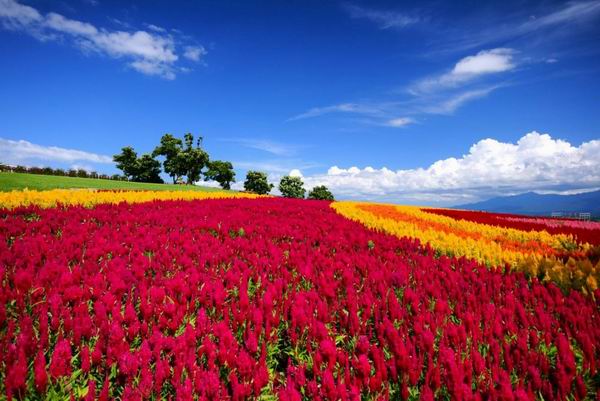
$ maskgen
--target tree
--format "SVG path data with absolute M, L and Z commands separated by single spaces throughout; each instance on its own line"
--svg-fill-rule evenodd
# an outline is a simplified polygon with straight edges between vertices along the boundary
M 257 171 L 248 171 L 246 177 L 244 184 L 244 190 L 258 194 L 268 194 L 272 189 L 274 185 L 270 183 L 268 183 L 267 176 L 265 173 Z
M 153 151 L 152 156 L 164 156 L 163 167 L 164 171 L 172 178 L 174 184 L 178 181 L 180 177 L 186 173 L 183 154 L 183 143 L 181 139 L 177 138 L 172 135 L 167 133 L 161 137 L 160 143 Z
M 159 161 L 154 158 L 151 154 L 143 154 L 137 161 L 137 169 L 134 180 L 139 182 L 154 183 L 164 183 L 160 175 L 161 169 Z
M 137 154 L 133 148 L 129 146 L 123 147 L 121 153 L 113 156 L 113 160 L 116 164 L 117 168 L 123 171 L 124 175 L 130 179 L 134 179 L 137 174 L 138 170 L 137 158 L 138 160 Z
M 300 177 L 292 176 L 284 176 L 281 180 L 278 187 L 283 196 L 289 198 L 298 198 L 303 199 L 306 191 L 303 186 L 304 184 Z
M 160 162 L 154 158 L 152 154 L 145 154 L 138 158 L 137 154 L 133 148 L 128 146 L 123 148 L 121 153 L 113 156 L 113 160 L 117 163 L 117 168 L 121 169 L 125 175 L 132 181 L 140 182 L 161 183 L 164 181 L 160 178 L 161 167 L 160 169 Z
M 205 174 L 205 180 L 213 180 L 219 183 L 222 188 L 228 190 L 231 188 L 231 183 L 235 181 L 235 173 L 231 162 L 216 160 L 208 163 L 208 170 Z
M 199 137 L 196 143 L 196 147 L 193 146 L 194 138 L 190 132 L 184 135 L 185 147 L 181 154 L 182 158 L 179 162 L 185 167 L 184 169 L 186 173 L 188 185 L 200 180 L 203 168 L 206 167 L 209 162 L 209 156 L 201 147 L 202 137 Z
M 333 195 L 326 186 L 322 185 L 320 186 L 315 186 L 310 192 L 309 190 L 308 199 L 323 200 L 327 200 L 331 201 L 335 200 Z

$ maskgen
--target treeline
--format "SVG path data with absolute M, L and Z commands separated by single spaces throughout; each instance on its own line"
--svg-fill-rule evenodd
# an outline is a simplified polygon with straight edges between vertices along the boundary
M 218 182 L 223 189 L 230 189 L 235 180 L 235 173 L 231 162 L 219 160 L 210 160 L 209 154 L 202 148 L 202 137 L 198 137 L 195 142 L 193 134 L 187 132 L 182 140 L 168 133 L 162 136 L 159 143 L 152 152 L 138 156 L 137 152 L 130 146 L 122 148 L 121 153 L 112 156 L 117 168 L 121 170 L 128 180 L 139 182 L 162 183 L 161 171 L 170 176 L 174 184 L 184 184 L 191 185 L 201 180 Z M 268 194 L 274 188 L 274 184 L 268 182 L 267 174 L 259 171 L 248 171 L 244 184 L 244 190 L 259 194 Z M 305 198 L 306 192 L 303 181 L 300 177 L 285 176 L 279 181 L 278 189 L 284 197 L 301 199 Z M 324 186 L 316 186 L 308 194 L 307 199 L 334 200 L 333 194 Z M 162 167 L 160 162 L 157 157 L 162 158 Z
M 85 178 L 102 179 L 121 181 L 127 181 L 127 177 L 117 174 L 112 175 L 100 174 L 94 171 L 89 171 L 82 169 L 66 169 L 46 167 L 28 167 L 19 165 L 15 166 L 12 166 L 0 163 L 0 172 L 6 172 L 23 173 L 34 174 L 60 176 Z
M 117 166 L 130 181 L 157 183 L 164 183 L 160 175 L 161 171 L 170 176 L 174 184 L 186 184 L 190 185 L 201 180 L 207 181 L 211 180 L 218 182 L 223 189 L 231 189 L 231 183 L 235 182 L 235 174 L 231 162 L 218 160 L 211 160 L 208 154 L 202 147 L 202 136 L 195 141 L 192 133 L 186 133 L 183 140 L 167 133 L 161 137 L 160 142 L 152 152 L 138 156 L 137 152 L 130 146 L 122 148 L 121 153 L 112 156 Z M 161 163 L 156 157 L 162 157 L 162 170 Z
M 278 188 L 283 196 L 288 198 L 305 199 L 306 190 L 304 187 L 304 183 L 300 177 L 287 175 L 281 178 Z M 257 171 L 248 171 L 243 187 L 247 191 L 262 194 L 268 194 L 274 188 L 274 184 L 268 182 L 268 179 L 265 173 Z M 326 186 L 316 186 L 309 191 L 307 198 L 318 200 L 334 200 L 334 196 Z

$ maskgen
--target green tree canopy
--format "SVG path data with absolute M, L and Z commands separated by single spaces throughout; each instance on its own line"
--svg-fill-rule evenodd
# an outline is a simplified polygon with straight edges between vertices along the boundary
M 133 148 L 128 146 L 122 148 L 121 153 L 117 154 L 113 156 L 113 160 L 116 164 L 116 167 L 122 171 L 123 171 L 124 175 L 130 179 L 137 175 L 137 154 Z
M 208 162 L 208 169 L 205 175 L 205 180 L 213 180 L 219 183 L 222 188 L 229 190 L 231 187 L 231 183 L 235 181 L 235 173 L 231 162 L 216 160 Z
M 304 184 L 300 177 L 292 176 L 284 176 L 281 180 L 278 187 L 283 196 L 289 198 L 296 198 L 303 199 L 306 191 L 303 186 Z
M 248 171 L 246 177 L 244 184 L 244 190 L 258 194 L 267 194 L 273 189 L 273 184 L 268 183 L 267 176 L 265 173 L 257 171 Z
M 160 143 L 153 151 L 152 156 L 162 156 L 165 158 L 163 162 L 163 168 L 166 174 L 168 174 L 172 179 L 175 184 L 180 177 L 186 174 L 185 159 L 182 154 L 183 152 L 183 143 L 181 139 L 175 137 L 168 133 L 161 137 Z
M 123 171 L 124 175 L 128 177 L 131 181 L 141 182 L 162 183 L 163 181 L 160 177 L 161 168 L 160 167 L 160 162 L 153 157 L 152 154 L 145 154 L 138 158 L 137 154 L 132 147 L 127 146 L 123 148 L 121 153 L 113 156 L 113 160 L 117 163 L 117 168 Z
M 137 176 L 135 177 L 135 181 L 150 183 L 164 183 L 160 175 L 161 169 L 159 161 L 154 158 L 151 154 L 144 154 L 139 158 L 137 162 L 138 166 Z
M 309 191 L 308 195 L 308 199 L 323 200 L 327 200 L 331 201 L 335 200 L 333 195 L 326 186 L 322 185 L 320 186 L 316 186 L 311 190 Z
M 203 168 L 206 167 L 209 162 L 209 156 L 201 147 L 202 137 L 197 138 L 196 147 L 194 147 L 194 136 L 190 133 L 186 133 L 184 137 L 185 148 L 182 152 L 182 159 L 181 161 L 185 167 L 188 185 L 200 180 Z

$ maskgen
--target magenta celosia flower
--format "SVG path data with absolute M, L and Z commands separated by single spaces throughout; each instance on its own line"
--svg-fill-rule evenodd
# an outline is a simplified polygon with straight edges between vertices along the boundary
M 34 381 L 36 388 L 38 392 L 43 393 L 45 390 L 48 382 L 48 378 L 46 370 L 46 360 L 43 351 L 40 349 L 37 354 L 34 363 Z
M 88 383 L 88 391 L 85 397 L 85 401 L 94 401 L 95 399 L 95 395 L 96 391 L 95 382 L 94 380 L 89 380 Z
M 65 339 L 58 341 L 53 351 L 49 369 L 50 376 L 54 379 L 58 379 L 58 378 L 71 375 L 72 370 L 71 365 L 71 348 L 69 342 Z
M 87 346 L 82 347 L 82 348 L 80 352 L 81 370 L 85 373 L 89 372 L 91 365 L 91 361 L 89 349 Z

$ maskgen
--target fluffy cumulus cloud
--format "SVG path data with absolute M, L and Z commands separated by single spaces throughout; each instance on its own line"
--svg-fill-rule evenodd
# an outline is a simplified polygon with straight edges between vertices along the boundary
M 356 198 L 430 204 L 459 204 L 507 194 L 530 191 L 583 190 L 600 186 L 600 140 L 594 140 L 575 146 L 565 141 L 553 138 L 549 135 L 532 132 L 525 135 L 515 143 L 507 143 L 492 139 L 484 139 L 471 146 L 466 155 L 440 160 L 427 167 L 403 170 L 392 170 L 387 168 L 359 167 L 341 168 L 333 166 L 325 174 L 305 176 L 304 180 L 308 188 L 318 185 L 327 185 L 338 198 Z
M 34 8 L 17 2 L 13 0 L 0 0 L 0 23 L 4 28 L 26 32 L 41 40 L 50 40 L 68 38 L 81 49 L 89 53 L 96 53 L 119 59 L 124 59 L 129 67 L 144 74 L 159 76 L 166 79 L 174 79 L 177 73 L 188 68 L 179 66 L 180 52 L 184 58 L 197 63 L 207 53 L 203 47 L 189 44 L 181 47 L 176 38 L 165 30 L 150 29 L 150 32 L 144 30 L 130 31 L 110 30 L 97 27 L 89 23 L 68 18 L 60 14 L 52 12 L 44 15 Z
M 72 163 L 87 162 L 105 164 L 113 164 L 112 157 L 108 156 L 79 150 L 50 146 L 45 146 L 36 144 L 23 140 L 13 140 L 0 138 L 0 162 L 15 165 L 19 164 L 32 165 L 37 165 L 41 164 L 47 166 L 57 163 Z

